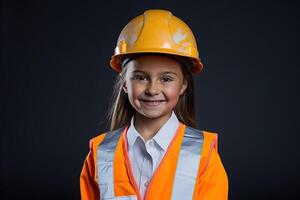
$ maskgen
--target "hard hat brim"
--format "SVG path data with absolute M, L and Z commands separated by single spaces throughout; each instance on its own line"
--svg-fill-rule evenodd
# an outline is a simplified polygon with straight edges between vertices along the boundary
M 170 56 L 170 55 L 178 57 L 183 59 L 184 60 L 190 60 L 192 65 L 191 70 L 192 74 L 196 74 L 200 73 L 203 69 L 203 65 L 200 59 L 198 58 L 193 58 L 176 54 L 169 53 L 153 52 L 134 52 L 134 53 L 127 54 L 129 53 L 124 54 L 114 55 L 111 57 L 110 64 L 111 68 L 115 71 L 121 73 L 122 71 L 122 61 L 124 57 L 136 55 L 141 54 L 145 55 L 150 54 L 154 54 Z

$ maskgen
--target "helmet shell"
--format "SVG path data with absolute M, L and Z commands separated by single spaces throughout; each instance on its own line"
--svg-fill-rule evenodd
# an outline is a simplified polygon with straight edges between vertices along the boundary
M 151 53 L 168 54 L 183 57 L 186 61 L 187 57 L 191 61 L 192 65 L 191 71 L 195 74 L 200 72 L 203 68 L 199 55 L 195 38 L 193 33 L 186 23 L 172 14 L 170 11 L 155 9 L 157 10 L 148 10 L 133 19 L 124 27 L 119 36 L 114 53 L 110 61 L 110 65 L 115 71 L 120 72 L 122 71 L 122 59 L 124 56 L 128 56 L 132 54 L 147 53 Z

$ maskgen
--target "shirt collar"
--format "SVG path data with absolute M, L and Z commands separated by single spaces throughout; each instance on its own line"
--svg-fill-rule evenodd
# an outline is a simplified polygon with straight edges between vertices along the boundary
M 171 141 L 174 136 L 179 125 L 179 121 L 177 117 L 174 112 L 173 110 L 171 116 L 167 121 L 159 130 L 153 138 L 153 139 L 165 152 L 168 147 Z M 134 115 L 131 119 L 130 126 L 128 129 L 127 134 L 127 139 L 129 148 L 131 148 L 134 144 L 137 138 L 140 137 L 142 140 L 143 138 L 142 137 L 135 128 L 134 125 Z
M 133 146 L 135 142 L 138 137 L 141 137 L 141 139 L 143 139 L 141 135 L 138 132 L 135 128 L 134 123 L 134 115 L 131 119 L 130 125 L 127 132 L 127 139 L 129 148 L 131 148 Z

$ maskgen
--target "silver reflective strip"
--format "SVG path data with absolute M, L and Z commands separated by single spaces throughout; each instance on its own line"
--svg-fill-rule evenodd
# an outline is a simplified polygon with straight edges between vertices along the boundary
M 117 130 L 106 133 L 105 137 L 98 147 L 97 154 L 97 158 L 98 180 L 100 195 L 101 200 L 137 200 L 137 196 L 136 195 L 124 196 L 115 197 L 114 186 L 114 173 L 113 175 L 114 169 L 113 163 L 114 161 L 114 156 L 117 145 L 122 133 L 123 129 L 122 128 Z
M 135 195 L 131 196 L 123 196 L 115 197 L 111 200 L 137 200 L 137 196 Z
M 97 154 L 97 159 L 98 177 L 98 181 L 101 199 L 114 198 L 114 181 L 113 170 L 114 170 L 113 166 L 114 156 L 115 150 L 122 132 L 122 128 L 117 130 L 106 133 L 105 137 L 98 147 Z
M 201 155 L 204 137 L 202 131 L 197 130 L 190 127 L 186 127 L 180 150 L 176 168 L 176 172 L 172 192 L 172 200 L 181 200 L 183 199 L 188 200 L 192 200 L 199 166 Z

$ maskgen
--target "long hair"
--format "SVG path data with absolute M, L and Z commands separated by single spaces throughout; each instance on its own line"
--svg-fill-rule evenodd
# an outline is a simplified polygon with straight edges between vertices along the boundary
M 132 117 L 135 113 L 135 110 L 130 103 L 127 94 L 123 91 L 123 86 L 125 82 L 125 76 L 127 68 L 124 66 L 122 73 L 120 73 L 115 82 L 112 101 L 113 103 L 108 113 L 108 117 L 110 121 L 110 130 L 114 130 L 124 126 L 129 123 Z M 191 72 L 187 67 L 187 66 L 180 62 L 181 70 L 183 74 L 184 80 L 187 81 L 187 87 L 184 93 L 180 96 L 176 106 L 175 105 L 174 111 L 179 121 L 191 127 L 196 128 L 196 121 L 195 102 L 194 87 L 193 76 Z

